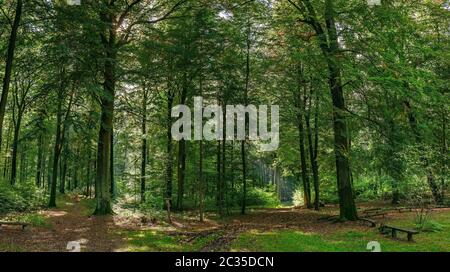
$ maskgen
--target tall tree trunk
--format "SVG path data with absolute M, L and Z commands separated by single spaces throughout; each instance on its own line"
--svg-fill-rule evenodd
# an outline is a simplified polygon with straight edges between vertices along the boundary
M 300 8 L 290 0 L 287 0 L 301 12 L 306 14 L 306 23 L 310 24 L 316 33 L 319 41 L 319 45 L 324 56 L 328 67 L 329 86 L 332 98 L 333 113 L 334 146 L 335 154 L 337 182 L 341 220 L 357 220 L 358 218 L 353 193 L 350 165 L 348 156 L 350 155 L 350 143 L 345 112 L 346 110 L 341 77 L 341 68 L 339 64 L 339 47 L 335 19 L 335 15 L 334 0 L 326 0 L 324 8 L 325 30 L 322 23 L 317 20 L 318 16 L 312 3 L 308 0 L 302 0 L 299 4 L 303 7 Z
M 115 199 L 116 193 L 116 188 L 114 172 L 114 134 L 112 130 L 110 141 L 110 146 L 111 150 L 110 155 L 110 181 L 111 185 L 110 186 L 110 190 L 111 198 L 114 199 Z
M 60 176 L 61 176 L 60 181 L 60 190 L 59 190 L 61 194 L 65 194 L 66 181 L 67 173 L 67 158 L 65 153 L 64 158 L 62 164 Z
M 203 177 L 203 155 L 204 149 L 203 144 L 203 140 L 200 140 L 199 147 L 199 178 L 198 176 L 199 184 L 199 220 L 200 222 L 204 222 L 204 205 L 205 187 Z
M 146 127 L 147 117 L 147 91 L 144 86 L 142 102 L 142 113 L 141 130 L 142 136 L 141 157 L 141 179 L 140 177 L 141 185 L 141 203 L 145 202 L 146 180 L 146 176 L 147 154 L 147 131 Z
M 61 194 L 65 194 L 66 179 L 67 173 L 67 162 L 69 153 L 68 134 L 66 138 L 64 141 L 64 153 L 63 158 L 60 164 L 61 164 L 60 182 L 60 186 L 59 191 Z
M 330 64 L 330 87 L 332 91 L 333 105 L 333 112 L 334 134 L 336 164 L 338 187 L 340 207 L 340 217 L 344 220 L 356 220 L 357 218 L 356 206 L 354 201 L 350 166 L 348 157 L 350 152 L 349 144 L 348 131 L 345 114 L 342 112 L 345 110 L 345 106 L 340 75 L 340 70 L 335 67 L 334 64 Z
M 26 169 L 26 158 L 27 158 L 25 150 L 21 150 L 20 155 L 20 169 L 19 182 L 22 183 L 23 183 L 25 179 Z
M 2 140 L 3 124 L 5 113 L 8 96 L 9 89 L 12 69 L 17 35 L 22 13 L 23 1 L 21 0 L 17 0 L 17 3 L 15 12 L 15 16 L 12 27 L 8 45 L 7 57 L 6 58 L 5 72 L 3 80 L 3 85 L 1 97 L 0 102 L 0 145 L 1 147 Z
M 177 178 L 178 183 L 177 204 L 177 209 L 182 211 L 183 207 L 183 201 L 184 193 L 186 164 L 186 143 L 184 139 L 181 139 L 178 144 L 178 149 Z M 180 102 L 183 106 L 186 103 L 188 87 L 187 84 L 187 76 L 185 72 L 183 75 L 183 83 L 181 97 Z
M 51 186 L 50 193 L 50 197 L 48 207 L 56 207 L 56 192 L 58 172 L 58 164 L 61 152 L 62 141 L 61 136 L 62 111 L 63 95 L 61 89 L 58 99 L 57 115 L 56 126 L 55 140 L 53 160 L 53 168 Z
M 312 208 L 311 199 L 311 194 L 309 176 L 307 168 L 305 146 L 305 131 L 304 127 L 303 118 L 305 111 L 305 99 L 302 89 L 304 89 L 304 85 L 302 72 L 302 68 L 301 63 L 298 68 L 298 87 L 297 85 L 298 92 L 294 95 L 294 99 L 298 111 L 297 114 L 297 125 L 299 133 L 300 164 L 304 197 L 304 203 L 306 208 Z
M 442 143 L 441 158 L 442 156 L 441 163 L 442 163 L 441 168 L 441 199 L 444 200 L 445 196 L 445 188 L 446 190 L 445 184 L 445 180 L 447 176 L 448 160 L 448 155 L 447 136 L 446 129 L 447 119 L 444 111 L 442 121 Z
M 204 222 L 204 207 L 205 187 L 203 177 L 203 155 L 204 151 L 203 140 L 203 130 L 202 132 L 202 137 L 199 143 L 199 171 L 198 175 L 199 199 L 199 220 L 200 222 Z M 203 79 L 204 78 L 200 77 L 200 96 L 204 95 L 203 94 Z M 201 116 L 203 116 L 203 106 L 202 104 L 201 110 L 202 114 Z M 202 122 L 202 128 L 203 126 L 203 120 Z
M 12 186 L 16 183 L 17 175 L 17 160 L 19 141 L 19 137 L 21 124 L 23 113 L 19 108 L 18 118 L 17 116 L 17 122 L 15 122 L 14 131 L 13 141 L 12 146 L 11 169 L 11 173 L 10 182 Z
M 166 209 L 170 208 L 166 205 L 169 204 L 172 208 L 172 179 L 173 171 L 172 173 L 173 161 L 173 148 L 172 141 L 171 124 L 172 126 L 171 110 L 173 105 L 174 97 L 174 93 L 171 89 L 170 83 L 168 85 L 168 90 L 167 104 L 166 127 L 167 142 L 166 145 L 166 185 L 164 198 L 165 198 L 164 204 L 164 208 Z
M 43 159 L 43 144 L 44 146 L 43 139 L 43 132 L 40 132 L 38 139 L 38 150 L 37 159 L 36 172 L 35 183 L 38 188 L 41 186 L 42 167 Z
M 10 161 L 10 157 L 8 156 L 7 155 L 4 159 L 3 172 L 3 179 L 6 180 L 7 180 L 7 176 L 9 179 L 9 172 L 10 168 L 9 165 Z M 7 135 L 6 139 L 5 150 L 7 153 L 8 155 L 10 144 L 11 134 L 14 129 L 13 130 L 14 124 L 13 126 L 13 120 L 11 121 L 12 125 L 11 125 L 8 126 Z
M 251 25 L 249 20 L 247 23 L 246 51 L 246 57 L 245 78 L 244 101 L 244 105 L 247 106 L 248 104 L 248 95 L 250 80 L 250 59 L 251 39 L 250 41 L 251 35 Z M 241 141 L 241 148 L 242 170 L 242 174 L 243 190 L 242 199 L 241 214 L 245 214 L 246 210 L 247 186 L 247 169 L 246 154 L 246 150 L 245 146 L 246 144 L 246 140 Z M 248 117 L 246 114 L 245 119 L 245 135 L 247 135 L 248 127 Z
M 332 97 L 333 111 L 334 145 L 336 161 L 337 183 L 340 208 L 340 216 L 341 220 L 358 220 L 352 185 L 351 172 L 349 160 L 350 150 L 350 143 L 345 112 L 346 110 L 341 77 L 341 69 L 338 58 L 339 52 L 338 38 L 336 29 L 334 4 L 334 0 L 326 0 L 325 7 L 325 19 L 328 33 L 329 47 L 326 46 L 327 43 L 323 31 L 319 31 L 318 35 L 322 38 L 321 47 L 327 61 L 329 77 L 329 85 Z
M 228 214 L 227 188 L 228 190 L 226 183 L 226 145 L 225 130 L 223 130 L 224 136 L 222 137 L 224 137 L 222 141 L 222 160 L 221 181 L 221 193 L 220 198 L 222 210 L 225 206 Z M 225 127 L 226 121 L 226 114 L 224 110 L 223 115 L 223 127 Z M 223 104 L 226 105 L 226 103 Z
M 91 171 L 92 161 L 91 163 L 92 155 L 91 148 L 89 145 L 87 149 L 88 153 L 87 167 L 86 182 L 86 197 L 91 197 Z
M 96 208 L 93 214 L 100 215 L 113 214 L 111 203 L 111 185 L 113 180 L 111 176 L 113 166 L 111 160 L 113 129 L 114 106 L 116 78 L 117 40 L 116 42 L 117 28 L 115 21 L 115 17 L 112 10 L 108 10 L 111 13 L 101 14 L 102 19 L 109 27 L 109 36 L 107 39 L 102 33 L 102 42 L 105 48 L 106 55 L 103 74 L 104 78 L 103 89 L 103 93 L 101 99 L 101 110 L 100 127 L 98 137 L 97 157 L 96 180 Z
M 216 167 L 217 172 L 216 185 L 216 206 L 218 207 L 218 211 L 221 216 L 223 211 L 221 204 L 221 192 L 222 190 L 221 185 L 222 173 L 221 175 L 222 168 L 221 164 L 222 156 L 221 152 L 222 152 L 221 146 L 221 142 L 219 139 L 217 142 L 216 158 L 217 156 Z
M 307 133 L 311 168 L 313 175 L 314 195 L 315 193 L 314 206 L 315 210 L 319 210 L 320 201 L 319 196 L 319 179 L 318 174 L 317 153 L 317 149 L 314 149 L 313 144 L 317 147 L 317 139 L 315 139 L 315 143 L 313 143 L 312 134 L 312 130 L 310 122 L 310 114 L 312 107 L 312 87 L 309 96 L 309 108 L 307 112 L 306 119 Z M 315 112 L 317 112 L 317 104 L 318 102 L 316 98 L 315 102 L 316 106 L 315 107 Z M 318 137 L 318 134 L 316 132 L 315 137 Z M 317 127 L 317 119 L 315 125 Z

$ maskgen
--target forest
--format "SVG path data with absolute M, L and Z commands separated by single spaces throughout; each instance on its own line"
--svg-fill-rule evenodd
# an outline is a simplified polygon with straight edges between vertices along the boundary
M 448 129 L 450 114 L 450 1 L 444 0 L 0 0 L 0 234 L 0 252 L 57 251 L 142 251 L 146 252 L 189 251 L 264 251 L 298 252 L 309 251 L 368 251 L 371 240 L 380 244 L 383 251 L 450 251 L 450 221 Z

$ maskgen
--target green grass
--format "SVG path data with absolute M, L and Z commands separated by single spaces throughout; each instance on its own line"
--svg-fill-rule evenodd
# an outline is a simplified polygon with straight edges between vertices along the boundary
M 367 243 L 371 241 L 379 241 L 383 252 L 419 252 L 450 251 L 450 213 L 441 213 L 432 215 L 432 220 L 442 225 L 442 230 L 434 232 L 422 232 L 414 237 L 415 242 L 409 242 L 399 233 L 401 239 L 395 240 L 380 234 L 377 229 L 338 231 L 326 234 L 308 233 L 292 230 L 283 230 L 267 232 L 249 231 L 240 235 L 231 243 L 231 251 L 276 252 L 367 252 Z M 156 231 L 124 231 L 118 234 L 125 238 L 125 246 L 124 250 L 136 252 L 192 252 L 199 251 L 210 242 L 222 235 L 220 232 L 204 237 L 196 239 L 189 243 L 182 241 L 183 236 L 172 236 Z M 387 223 L 397 226 L 409 228 L 414 228 L 414 215 L 410 214 L 407 218 L 394 220 Z
M 450 251 L 450 213 L 441 213 L 433 215 L 432 220 L 442 225 L 442 230 L 434 232 L 422 232 L 414 237 L 415 242 L 407 242 L 404 236 L 400 236 L 401 240 L 393 240 L 390 238 L 382 235 L 375 229 L 369 229 L 366 231 L 341 231 L 323 235 L 316 233 L 306 233 L 298 231 L 287 230 L 267 232 L 262 233 L 254 231 L 241 234 L 232 244 L 232 251 L 250 251 L 263 252 L 267 251 L 284 252 L 363 252 L 368 251 L 366 248 L 368 242 L 373 241 L 378 241 L 381 245 L 382 252 L 433 252 Z M 388 223 L 399 227 L 414 228 L 413 214 L 407 218 L 399 220 L 394 220 Z
M 48 219 L 44 216 L 40 214 L 36 213 L 30 213 L 28 214 L 22 214 L 18 216 L 17 216 L 16 220 L 20 222 L 22 222 L 29 223 L 31 226 L 36 227 L 47 228 L 51 228 L 52 226 Z
M 221 234 L 220 233 L 198 238 L 189 243 L 188 242 L 184 242 L 177 236 L 170 236 L 166 234 L 155 231 L 125 231 L 117 234 L 125 238 L 126 242 L 124 250 L 134 252 L 193 252 L 198 251 L 205 246 L 211 241 L 218 238 Z
M 20 247 L 13 244 L 4 244 L 0 243 L 0 252 L 23 252 L 24 250 Z

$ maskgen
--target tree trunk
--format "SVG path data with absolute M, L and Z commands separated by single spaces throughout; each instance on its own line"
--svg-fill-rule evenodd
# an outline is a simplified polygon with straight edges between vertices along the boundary
M 86 184 L 86 197 L 91 197 L 91 171 L 92 161 L 91 163 L 92 155 L 91 148 L 92 147 L 88 146 L 88 155 L 87 166 L 87 170 L 86 179 L 87 177 Z
M 5 180 L 10 177 L 9 175 L 10 165 L 9 167 L 10 160 L 9 156 L 6 156 L 4 160 L 3 171 L 3 179 Z M 9 126 L 8 127 L 6 141 L 5 150 L 8 154 L 10 145 L 11 134 L 14 129 L 11 128 L 15 125 L 11 125 Z M 13 123 L 13 119 L 12 122 L 10 123 Z
M 199 220 L 200 222 L 204 222 L 204 203 L 205 189 L 203 177 L 203 154 L 204 150 L 203 143 L 203 135 L 199 143 L 199 171 L 198 175 L 199 203 Z M 204 95 L 203 94 L 203 80 L 201 76 L 200 78 L 200 96 Z M 201 109 L 202 113 L 202 117 L 203 115 L 203 105 Z M 203 126 L 203 120 L 202 122 L 202 128 Z
M 226 145 L 225 134 L 224 136 L 224 140 L 222 140 L 222 160 L 221 181 L 221 191 L 220 198 L 221 204 L 222 210 L 225 206 L 228 214 L 227 188 L 226 181 Z M 226 114 L 224 110 L 223 115 L 223 125 L 225 128 L 226 120 Z M 225 129 L 224 131 L 224 135 L 225 133 Z M 226 105 L 226 103 L 223 104 Z
M 200 140 L 199 147 L 199 215 L 200 219 L 199 220 L 200 222 L 204 222 L 204 199 L 205 191 L 203 177 L 203 140 Z
M 328 33 L 329 47 L 326 46 L 327 42 L 323 32 L 317 34 L 322 38 L 321 47 L 326 58 L 329 76 L 329 85 L 332 97 L 333 111 L 334 144 L 336 163 L 337 181 L 340 209 L 340 216 L 341 220 L 357 220 L 358 218 L 353 193 L 350 164 L 349 159 L 350 151 L 348 131 L 345 110 L 346 110 L 341 77 L 341 67 L 339 66 L 338 53 L 339 49 L 337 32 L 334 17 L 335 13 L 332 0 L 327 0 L 325 7 L 325 17 Z
M 36 174 L 35 183 L 38 188 L 41 186 L 42 167 L 43 155 L 43 134 L 41 131 L 38 138 L 38 152 L 37 157 Z
M 302 68 L 300 63 L 298 69 L 298 87 L 297 85 L 298 92 L 294 96 L 294 100 L 296 103 L 297 111 L 298 109 L 297 116 L 297 125 L 299 133 L 300 164 L 302 180 L 304 197 L 304 203 L 306 208 L 312 208 L 311 199 L 311 194 L 309 176 L 307 169 L 308 167 L 306 162 L 305 141 L 305 133 L 303 119 L 304 114 L 305 110 L 305 99 L 302 94 L 302 87 L 304 90 L 303 84 L 304 84 L 302 76 Z
M 103 89 L 103 93 L 101 99 L 101 110 L 100 127 L 98 137 L 97 157 L 96 180 L 96 208 L 94 214 L 99 215 L 103 215 L 112 214 L 111 198 L 112 170 L 112 158 L 111 154 L 112 150 L 113 124 L 116 77 L 117 42 L 116 39 L 117 31 L 115 21 L 115 17 L 112 10 L 108 10 L 111 13 L 101 14 L 102 19 L 109 27 L 108 31 L 109 37 L 107 38 L 102 35 L 102 42 L 105 48 L 106 55 L 103 74 L 104 78 Z
M 354 200 L 349 159 L 350 152 L 349 139 L 345 111 L 346 110 L 341 77 L 341 69 L 338 58 L 339 52 L 339 47 L 335 19 L 334 0 L 325 0 L 325 10 L 324 14 L 325 24 L 318 21 L 318 17 L 313 4 L 309 1 L 304 0 L 300 2 L 303 9 L 299 7 L 299 11 L 307 13 L 307 19 L 306 23 L 310 24 L 318 36 L 319 45 L 327 63 L 328 68 L 329 86 L 332 98 L 333 112 L 334 148 L 335 152 L 337 183 L 340 208 L 340 216 L 341 220 L 357 220 L 357 214 Z
M 58 164 L 61 152 L 62 141 L 61 136 L 62 111 L 62 107 L 63 99 L 62 92 L 60 89 L 60 94 L 58 98 L 57 117 L 56 124 L 55 143 L 54 147 L 53 166 L 52 180 L 51 182 L 50 197 L 48 207 L 56 207 L 56 192 L 58 172 Z
M 172 208 L 172 179 L 173 171 L 172 173 L 173 161 L 173 148 L 172 141 L 171 124 L 172 126 L 171 110 L 173 105 L 174 97 L 174 93 L 170 90 L 171 86 L 168 83 L 168 89 L 167 105 L 166 126 L 167 134 L 166 152 L 167 150 L 166 157 L 167 155 L 166 162 L 166 186 L 164 198 L 165 198 L 164 205 L 164 209 L 170 208 L 165 204 L 168 203 Z
M 21 0 L 17 0 L 17 2 L 14 21 L 12 27 L 8 45 L 7 57 L 6 58 L 5 72 L 3 80 L 3 85 L 1 97 L 0 102 L 0 145 L 1 147 L 2 140 L 3 124 L 5 113 L 8 96 L 10 82 L 14 56 L 16 40 L 17 38 L 17 34 L 21 18 L 22 13 L 23 1 Z
M 110 180 L 111 185 L 110 186 L 110 190 L 111 198 L 114 199 L 116 195 L 116 188 L 114 174 L 114 135 L 113 131 L 111 132 L 110 145 L 111 150 L 110 155 L 110 176 L 111 182 Z
M 313 175 L 314 195 L 315 193 L 314 206 L 315 210 L 319 210 L 320 203 L 319 202 L 319 180 L 318 173 L 317 154 L 317 144 L 318 140 L 316 138 L 314 145 L 316 145 L 316 150 L 313 146 L 312 134 L 312 130 L 310 122 L 310 114 L 312 107 L 312 90 L 311 88 L 309 98 L 309 108 L 306 116 L 306 121 L 308 141 L 311 168 Z M 316 103 L 315 112 L 317 112 L 317 104 L 318 102 L 316 98 L 315 103 Z M 316 132 L 315 137 L 318 137 L 318 134 Z M 317 123 L 315 125 L 317 128 Z
M 216 206 L 218 207 L 218 211 L 221 216 L 223 210 L 221 204 L 221 189 L 222 191 L 221 185 L 221 181 L 222 177 L 221 173 L 222 169 L 221 163 L 222 157 L 221 153 L 222 151 L 221 146 L 221 142 L 219 139 L 217 142 L 216 159 L 217 157 L 216 166 L 217 173 L 216 184 Z
M 69 154 L 69 149 L 68 151 L 69 145 L 67 144 L 67 140 L 65 141 L 64 142 L 64 154 L 63 159 L 61 165 L 62 165 L 61 169 L 60 178 L 60 188 L 59 192 L 62 194 L 65 194 L 66 179 L 67 173 L 67 158 Z
M 248 95 L 250 80 L 250 55 L 251 43 L 250 39 L 251 35 L 251 26 L 250 21 L 248 21 L 246 43 L 246 61 L 245 78 L 244 101 L 244 105 L 247 106 L 248 104 Z M 245 146 L 246 142 L 245 140 L 241 142 L 241 148 L 242 170 L 243 192 L 242 199 L 241 214 L 245 214 L 246 210 L 247 185 L 247 170 L 246 153 Z M 246 114 L 245 119 L 245 135 L 247 135 L 248 127 L 248 117 Z
M 185 139 L 181 139 L 178 144 L 178 156 L 177 171 L 178 177 L 177 175 L 178 186 L 177 201 L 177 205 L 176 205 L 178 210 L 182 210 L 183 208 L 184 186 L 185 182 L 186 160 L 186 144 Z M 186 103 L 187 95 L 187 76 L 185 72 L 183 75 L 183 83 L 180 104 L 184 105 Z
M 146 127 L 147 117 L 147 92 L 145 88 L 145 86 L 143 92 L 142 107 L 142 117 L 141 130 L 142 136 L 141 157 L 141 179 L 140 177 L 141 185 L 141 203 L 145 202 L 146 180 L 146 176 L 147 154 L 147 131 Z
M 19 141 L 19 137 L 20 129 L 23 113 L 19 108 L 18 118 L 17 116 L 17 122 L 15 122 L 12 148 L 11 169 L 11 173 L 10 182 L 12 186 L 16 183 L 17 175 L 17 160 Z

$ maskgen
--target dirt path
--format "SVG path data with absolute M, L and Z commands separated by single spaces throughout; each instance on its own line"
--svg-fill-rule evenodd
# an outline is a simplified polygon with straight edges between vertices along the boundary
M 114 234 L 117 227 L 114 223 L 112 216 L 96 217 L 90 216 L 86 206 L 81 203 L 79 198 L 73 198 L 66 201 L 58 208 L 39 212 L 43 215 L 48 218 L 50 227 L 30 227 L 24 231 L 16 227 L 3 227 L 0 231 L 0 244 L 8 250 L 17 251 L 41 251 L 60 252 L 68 251 L 67 246 L 69 241 L 75 241 L 81 244 L 81 251 L 97 252 L 112 251 L 120 247 L 120 237 Z

